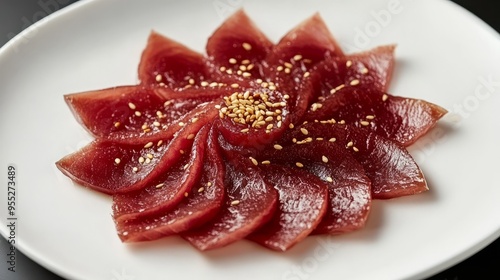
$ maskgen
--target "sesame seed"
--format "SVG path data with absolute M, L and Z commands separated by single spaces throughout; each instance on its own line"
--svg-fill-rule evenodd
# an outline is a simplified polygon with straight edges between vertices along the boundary
M 148 159 L 153 159 L 154 156 L 151 154 L 149 153 L 146 155 Z
M 157 144 L 158 148 L 159 147 L 163 144 L 163 140 L 159 140 Z
M 205 81 L 203 81 L 199 84 L 204 87 L 209 85 L 209 83 Z
M 327 141 L 331 142 L 335 142 L 336 140 L 336 138 L 331 138 Z
M 200 187 L 198 190 L 198 193 L 200 193 L 204 191 L 204 187 Z
M 242 46 L 245 50 L 249 51 L 253 48 L 252 47 L 249 43 L 244 42 L 242 45 Z
M 331 183 L 333 182 L 333 179 L 331 177 L 327 177 L 326 180 Z
M 120 122 L 115 122 L 114 125 L 117 129 L 120 125 Z
M 249 71 L 253 69 L 254 68 L 254 64 L 249 64 L 247 67 L 247 71 Z
M 304 135 L 308 135 L 308 130 L 304 128 L 301 128 L 300 130 Z
M 351 87 L 352 86 L 354 86 L 359 84 L 361 82 L 357 79 L 353 80 L 350 82 Z
M 185 152 L 185 151 L 181 149 L 179 152 L 181 153 L 179 154 L 184 154 Z
M 222 66 L 218 69 L 222 72 L 226 71 L 226 67 Z
M 310 76 L 310 73 L 309 72 L 305 72 L 303 76 L 305 78 Z
M 352 61 L 348 60 L 347 62 L 346 60 L 346 67 L 348 67 L 352 66 Z
M 189 164 L 185 164 L 183 167 L 183 170 L 186 170 L 189 166 Z
M 143 146 L 145 147 L 143 148 L 149 148 L 153 146 L 153 142 L 149 142 Z
M 226 70 L 226 73 L 231 75 L 232 73 L 233 75 L 233 71 L 231 69 L 227 69 L 229 70 Z
M 157 74 L 155 78 L 155 79 L 157 82 L 161 82 L 162 80 L 162 75 L 161 74 Z
M 263 80 L 259 78 L 259 79 L 256 80 L 256 83 L 259 84 L 263 82 Z
M 287 100 L 291 97 L 287 94 L 286 94 L 282 97 L 286 100 Z
M 245 77 L 250 77 L 251 75 L 251 73 L 247 72 L 243 72 L 242 76 Z
M 161 86 L 165 86 L 165 83 L 162 82 L 158 84 Z
M 269 160 L 265 160 L 264 162 L 263 160 L 261 164 L 266 165 L 270 164 L 270 161 Z
M 330 92 L 330 94 L 334 94 L 336 91 L 336 89 L 331 89 Z
M 284 65 L 285 67 L 290 69 L 291 68 L 294 66 L 290 63 L 289 62 L 285 62 Z
M 213 186 L 212 185 L 212 182 L 208 182 L 207 185 L 209 187 Z
M 211 87 L 215 87 L 219 84 L 217 82 L 213 82 L 208 85 Z
M 304 165 L 302 163 L 298 162 L 296 162 L 296 166 L 300 168 L 302 168 Z
M 230 58 L 229 61 L 230 64 L 236 64 L 237 62 L 238 61 L 234 58 Z
M 136 109 L 136 105 L 135 104 L 130 102 L 129 104 L 128 102 L 128 105 L 131 110 L 135 110 Z
M 253 164 L 257 166 L 258 165 L 258 161 L 254 158 L 253 157 L 249 157 L 249 158 Z
M 351 142 L 348 142 L 346 146 L 348 147 L 352 147 L 353 145 L 353 141 L 349 141 Z
M 114 159 L 115 164 L 120 164 L 121 160 L 119 158 L 115 158 L 115 161 Z
M 235 206 L 241 203 L 240 202 L 239 200 L 233 200 L 232 202 L 231 200 L 231 204 L 230 202 L 231 206 Z
M 341 124 L 342 124 L 342 125 L 346 123 L 345 120 L 342 120 L 338 123 Z
M 345 87 L 345 86 L 346 85 L 342 84 L 338 86 L 334 89 L 337 91 Z
M 249 128 L 244 128 L 246 129 L 241 129 L 240 132 L 245 133 L 249 132 Z
M 195 83 L 194 78 L 193 80 L 192 78 L 188 80 L 188 83 L 192 85 L 196 84 Z
M 135 116 L 140 117 L 142 115 L 140 111 L 135 111 L 134 115 L 135 113 Z
M 158 189 L 163 187 L 164 185 L 164 183 L 161 183 L 157 185 L 156 184 L 155 188 Z
M 140 157 L 138 160 L 140 164 L 141 162 L 141 164 L 145 162 L 145 161 L 144 157 Z
M 179 122 L 178 125 L 182 127 L 186 124 L 183 122 Z
M 360 124 L 364 126 L 368 126 L 370 123 L 371 122 L 365 121 L 360 121 Z
M 293 59 L 294 61 L 298 61 L 302 59 L 302 55 L 298 54 L 294 56 Z
M 357 147 L 353 146 L 353 150 L 356 152 L 360 151 L 359 150 Z
M 323 155 L 322 158 L 322 162 L 327 163 L 328 163 L 328 158 L 327 157 Z
M 196 136 L 194 134 L 190 134 L 185 138 L 189 140 L 190 140 L 194 138 Z
M 290 129 L 293 129 L 294 128 L 294 124 L 290 123 L 289 126 Z
M 239 88 L 239 84 L 235 83 L 233 83 L 232 85 L 231 83 L 231 88 Z
M 371 120 L 372 120 L 376 117 L 373 115 L 368 115 L 367 114 L 366 119 Z
M 316 140 L 319 141 L 323 141 L 324 139 L 325 138 L 317 137 Z
M 195 123 L 200 119 L 198 117 L 195 117 L 191 119 L 192 124 L 193 123 Z
M 366 74 L 370 71 L 366 68 L 362 68 L 364 69 L 361 69 L 361 73 L 364 74 Z
M 278 121 L 277 126 L 279 129 L 282 125 L 282 121 L 280 121 L 282 120 Z M 280 117 L 279 115 L 278 117 Z
M 276 144 L 273 146 L 275 148 L 273 149 L 280 150 L 284 147 L 280 146 L 282 145 Z
M 135 173 L 139 172 L 138 171 L 138 168 L 137 167 L 133 167 L 132 171 Z
M 172 104 L 172 101 L 167 101 L 164 103 L 164 107 L 166 107 Z
M 160 126 L 160 123 L 158 121 L 154 121 L 153 124 L 153 126 L 158 127 Z
M 287 75 L 288 74 L 291 72 L 290 68 L 285 68 L 284 71 Z
M 384 101 L 386 101 L 388 99 L 388 95 L 387 94 L 383 94 L 382 99 Z
M 187 193 L 186 191 L 184 194 L 185 197 L 188 197 L 189 195 L 188 191 Z
M 247 69 L 248 68 L 244 65 L 240 65 L 239 68 L 241 71 L 246 71 Z
M 250 60 L 246 59 L 244 60 L 242 60 L 241 63 L 243 65 L 248 65 L 250 62 Z
M 283 70 L 284 69 L 283 66 L 279 65 L 281 66 L 279 66 L 275 69 L 279 72 Z

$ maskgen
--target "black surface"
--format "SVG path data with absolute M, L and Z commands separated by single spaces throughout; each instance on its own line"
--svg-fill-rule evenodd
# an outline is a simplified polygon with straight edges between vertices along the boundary
M 4 44 L 18 33 L 42 17 L 76 1 L 74 0 L 0 0 L 0 47 Z M 500 264 L 500 239 L 498 239 L 487 247 L 471 257 L 460 263 L 427 279 L 430 280 L 455 280 L 474 279 L 500 279 L 500 272 L 498 268 Z M 57 280 L 62 279 L 33 262 L 18 252 L 17 265 L 17 272 L 13 273 L 6 270 L 5 261 L 0 262 L 0 280 Z M 490 1 L 482 0 L 478 1 L 466 0 L 456 0 L 455 2 L 475 14 L 491 26 L 498 32 L 500 32 L 500 10 L 495 7 L 498 1 Z M 7 244 L 3 237 L 0 241 L 0 255 L 5 256 L 7 249 Z M 490 275 L 485 278 L 484 275 Z

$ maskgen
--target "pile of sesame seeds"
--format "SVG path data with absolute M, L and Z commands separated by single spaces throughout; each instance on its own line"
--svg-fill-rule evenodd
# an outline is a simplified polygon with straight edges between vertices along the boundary
M 220 118 L 229 118 L 236 124 L 246 125 L 247 126 L 241 129 L 241 133 L 248 133 L 251 128 L 257 129 L 265 127 L 266 133 L 270 133 L 273 128 L 275 128 L 275 122 L 278 129 L 282 126 L 283 118 L 283 108 L 287 105 L 285 101 L 275 102 L 271 102 L 268 94 L 264 91 L 255 91 L 251 92 L 249 90 L 242 92 L 234 92 L 232 95 L 224 97 L 224 106 L 216 105 L 216 109 L 218 109 Z M 289 98 L 286 94 L 283 99 L 286 100 Z

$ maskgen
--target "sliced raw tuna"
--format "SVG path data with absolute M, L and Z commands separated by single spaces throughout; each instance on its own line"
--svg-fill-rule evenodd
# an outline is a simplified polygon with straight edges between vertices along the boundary
M 195 85 L 199 85 L 208 78 L 205 59 L 201 54 L 192 50 L 181 44 L 152 31 L 149 37 L 147 45 L 142 54 L 139 66 L 139 78 L 142 84 L 148 86 L 166 86 L 172 88 L 178 88 L 191 87 Z
M 154 141 L 167 137 L 179 129 L 179 122 L 185 122 L 184 115 L 189 119 L 192 114 L 201 114 L 203 110 L 195 107 L 201 104 L 228 95 L 232 90 L 228 88 L 208 89 L 192 89 L 181 92 L 174 91 L 167 88 L 151 89 L 140 86 L 125 86 L 100 90 L 66 95 L 65 99 L 77 120 L 92 134 L 98 138 L 104 138 L 123 143 L 136 143 L 139 137 L 143 142 Z
M 389 86 L 394 66 L 394 55 L 395 45 L 379 46 L 371 50 L 346 56 L 342 56 L 330 57 L 314 66 L 311 72 L 311 84 L 314 86 L 315 98 L 320 100 L 334 93 L 337 89 L 354 84 L 367 85 L 371 88 L 386 92 Z
M 128 220 L 132 220 L 154 215 L 170 210 L 180 203 L 191 190 L 194 185 L 198 184 L 203 168 L 203 157 L 208 131 L 208 126 L 198 131 L 190 152 L 182 154 L 177 150 L 167 146 L 168 154 L 182 155 L 173 166 L 172 164 L 168 169 L 164 169 L 162 173 L 148 183 L 146 187 L 137 191 L 123 194 L 115 194 L 113 197 L 113 217 L 117 223 Z M 176 141 L 175 137 L 172 142 Z
M 291 167 L 301 168 L 315 175 L 327 185 L 329 194 L 329 203 L 327 212 L 320 223 L 313 232 L 318 233 L 339 233 L 352 231 L 363 227 L 367 219 L 371 204 L 371 184 L 362 167 L 345 148 L 341 148 L 333 143 L 322 140 L 310 140 L 304 136 L 304 141 L 299 141 L 291 146 L 276 146 L 263 152 L 258 158 L 260 163 L 267 160 L 274 164 L 283 165 Z
M 134 138 L 135 144 L 127 144 L 106 140 L 96 140 L 82 149 L 65 157 L 56 163 L 57 167 L 66 175 L 79 184 L 107 194 L 124 193 L 142 189 L 154 179 L 176 163 L 181 156 L 180 151 L 189 151 L 192 144 L 192 138 L 202 126 L 212 121 L 218 113 L 211 104 L 206 106 L 199 111 L 190 113 L 190 117 L 183 126 L 176 125 L 180 130 L 175 129 L 176 135 L 172 140 L 174 131 L 170 130 L 160 134 L 166 138 L 159 138 L 154 141 Z
M 278 205 L 278 196 L 277 192 L 273 187 L 265 181 L 259 168 L 253 165 L 249 159 L 238 154 L 229 152 L 226 168 L 226 183 L 225 183 L 227 195 L 220 213 L 211 221 L 207 224 L 199 228 L 182 234 L 182 236 L 195 247 L 200 250 L 208 250 L 222 247 L 244 238 L 271 219 Z
M 308 121 L 333 119 L 338 122 L 345 123 L 376 132 L 378 134 L 395 141 L 404 146 L 408 146 L 427 133 L 447 111 L 443 108 L 431 103 L 422 100 L 393 96 L 384 92 L 362 86 L 354 85 L 350 85 L 338 90 L 333 94 L 329 94 L 324 100 L 320 101 L 306 113 L 304 120 Z M 329 89 L 322 87 L 321 92 L 329 91 Z
M 219 81 L 235 81 L 237 83 L 244 80 L 261 78 L 261 70 L 262 62 L 266 57 L 270 51 L 273 45 L 269 40 L 257 27 L 246 14 L 243 10 L 239 10 L 225 21 L 212 35 L 207 42 L 206 50 L 208 55 L 210 67 L 212 74 L 212 79 Z
M 286 34 L 274 48 L 265 61 L 268 66 L 265 70 L 266 76 L 269 80 L 272 86 L 277 86 L 280 91 L 289 95 L 291 107 L 293 108 L 292 123 L 294 123 L 300 119 L 307 109 L 314 94 L 308 85 L 309 75 L 309 70 L 317 63 L 329 57 L 343 56 L 343 53 L 318 13 L 313 16 L 306 20 Z
M 316 227 L 320 222 L 327 211 L 328 201 L 328 189 L 325 183 L 315 176 L 305 171 L 293 168 L 271 164 L 261 167 L 265 180 L 270 182 L 277 190 L 279 194 L 279 207 L 274 215 L 272 220 L 249 236 L 249 239 L 271 249 L 279 251 L 285 251 L 308 236 Z
M 224 184 L 225 166 L 222 161 L 217 142 L 217 135 L 215 130 L 211 130 L 209 136 L 205 153 L 202 175 L 201 179 L 198 184 L 193 187 L 187 198 L 182 200 L 174 209 L 158 215 L 141 219 L 121 221 L 116 224 L 118 234 L 123 242 L 134 242 L 155 240 L 167 236 L 185 231 L 199 226 L 209 221 L 217 214 L 223 203 L 224 199 Z
M 309 137 L 315 141 L 329 141 L 332 145 L 336 145 L 341 148 L 346 148 L 351 154 L 362 166 L 367 176 L 371 180 L 372 186 L 372 197 L 378 199 L 385 199 L 420 193 L 428 190 L 425 178 L 421 170 L 407 150 L 399 144 L 375 133 L 369 130 L 348 125 L 333 124 L 327 121 L 304 124 L 296 127 L 292 130 L 289 130 L 279 142 L 283 145 L 292 145 L 294 137 L 298 141 L 302 141 L 306 137 L 300 129 L 305 129 L 308 133 L 307 137 Z

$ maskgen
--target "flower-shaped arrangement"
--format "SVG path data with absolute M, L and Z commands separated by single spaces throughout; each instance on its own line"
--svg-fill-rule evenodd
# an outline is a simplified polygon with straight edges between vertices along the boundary
M 57 164 L 58 168 L 75 182 L 111 196 L 113 216 L 119 237 L 125 242 L 147 241 L 177 234 L 201 250 L 218 248 L 245 238 L 274 250 L 284 251 L 311 234 L 335 234 L 353 231 L 363 227 L 369 215 L 372 199 L 386 199 L 428 191 L 424 176 L 406 148 L 430 130 L 447 111 L 426 101 L 395 96 L 387 93 L 394 65 L 394 45 L 383 46 L 361 53 L 345 55 L 318 14 L 301 23 L 274 44 L 254 24 L 241 9 L 225 21 L 208 39 L 205 56 L 155 32 L 150 35 L 139 65 L 140 84 L 66 95 L 65 99 L 77 119 L 96 139 L 84 148 L 61 159 Z

